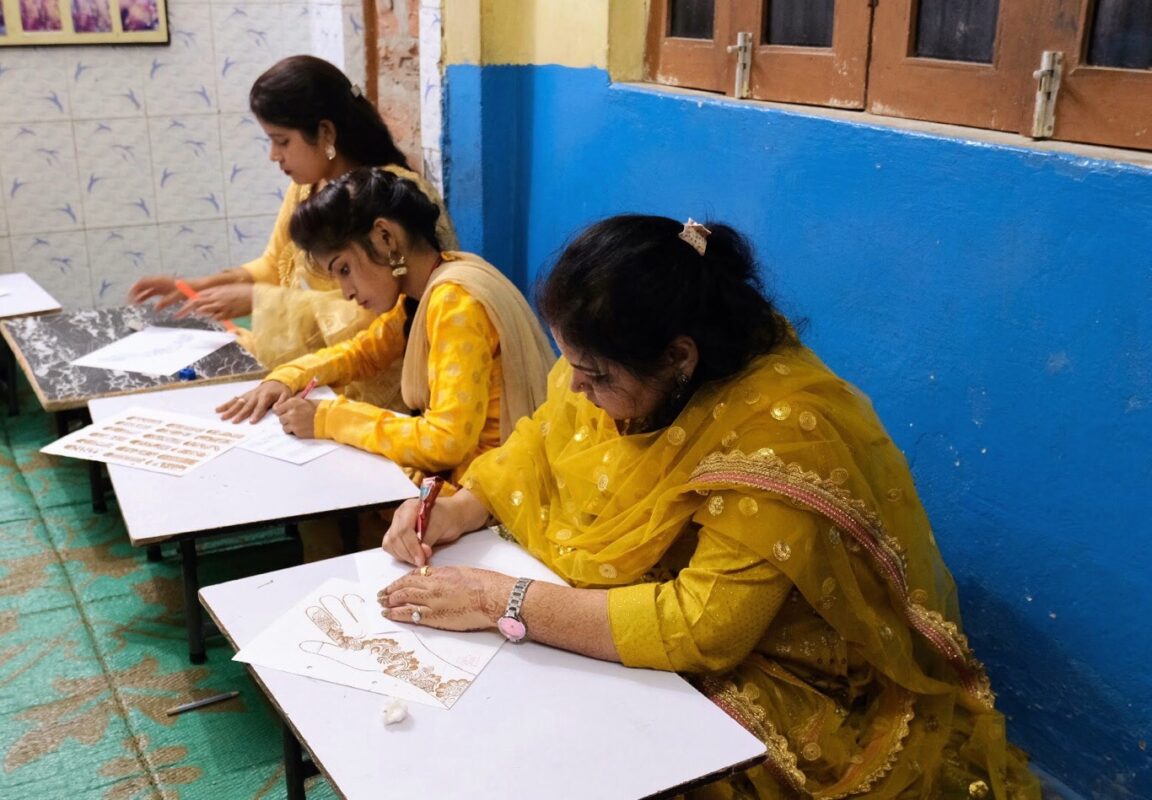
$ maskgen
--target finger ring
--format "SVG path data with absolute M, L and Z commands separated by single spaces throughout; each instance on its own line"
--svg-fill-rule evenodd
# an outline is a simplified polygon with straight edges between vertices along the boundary
M 413 610 L 411 614 L 411 621 L 418 626 L 421 622 L 422 616 L 420 610 Z
M 419 574 L 423 576 L 428 576 L 431 571 L 429 566 L 425 565 L 419 568 Z

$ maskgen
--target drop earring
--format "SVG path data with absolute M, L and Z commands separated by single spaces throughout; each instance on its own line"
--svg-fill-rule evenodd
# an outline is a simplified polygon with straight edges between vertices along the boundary
M 336 155 L 336 150 L 333 144 L 329 143 L 331 144 L 326 145 L 324 152 L 327 160 L 331 161 L 335 159 Z
M 675 386 L 671 394 L 670 400 L 673 406 L 679 406 L 684 400 L 690 378 L 685 372 L 678 371 L 675 378 Z
M 391 273 L 393 277 L 401 277 L 407 274 L 408 270 L 406 264 L 406 257 L 397 251 L 391 251 L 388 258 L 389 264 L 392 269 Z

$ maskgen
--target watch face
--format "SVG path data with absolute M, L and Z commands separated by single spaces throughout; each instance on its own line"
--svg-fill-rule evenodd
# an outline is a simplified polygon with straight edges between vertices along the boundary
M 500 618 L 497 623 L 498 630 L 510 641 L 517 642 L 523 639 L 526 635 L 526 626 L 519 620 L 512 617 L 505 616 Z

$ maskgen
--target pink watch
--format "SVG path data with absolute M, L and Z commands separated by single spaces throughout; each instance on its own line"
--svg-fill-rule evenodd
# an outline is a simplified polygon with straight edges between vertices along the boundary
M 513 643 L 519 643 L 527 637 L 527 629 L 520 615 L 521 609 L 528 587 L 533 581 L 529 578 L 520 577 L 516 582 L 510 594 L 507 606 L 503 616 L 497 620 L 497 627 L 501 634 L 509 641 Z

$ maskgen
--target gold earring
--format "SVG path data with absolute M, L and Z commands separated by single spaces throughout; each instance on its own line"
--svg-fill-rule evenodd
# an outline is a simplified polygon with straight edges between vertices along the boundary
M 326 158 L 330 161 L 334 160 L 336 156 L 336 150 L 333 144 L 329 143 L 325 148 L 325 152 Z
M 397 251 L 393 251 L 389 253 L 389 266 L 392 267 L 392 273 L 393 277 L 401 277 L 407 274 L 408 270 L 406 264 L 406 257 Z

